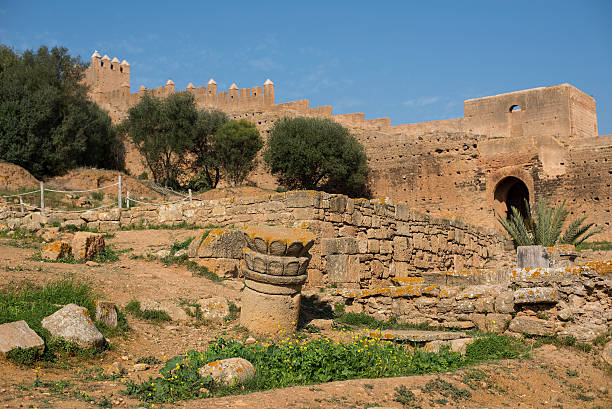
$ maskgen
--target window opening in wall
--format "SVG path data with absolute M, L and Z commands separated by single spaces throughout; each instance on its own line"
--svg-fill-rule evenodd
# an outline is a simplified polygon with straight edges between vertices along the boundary
M 103 67 L 104 66 L 104 62 L 102 61 L 101 60 L 100 66 Z
M 515 206 L 524 217 L 528 217 L 527 208 L 525 204 L 525 201 L 529 202 L 529 191 L 525 183 L 521 179 L 511 176 L 503 179 L 496 186 L 494 193 L 494 198 L 497 203 L 496 210 L 500 212 L 505 212 L 506 219 L 510 219 L 512 213 L 511 208 Z
M 111 71 L 114 67 L 113 64 L 111 64 L 111 67 L 110 65 Z
M 123 72 L 123 67 L 120 67 L 120 72 Z
M 516 112 L 521 110 L 521 107 L 518 105 L 512 105 L 509 110 L 509 112 Z

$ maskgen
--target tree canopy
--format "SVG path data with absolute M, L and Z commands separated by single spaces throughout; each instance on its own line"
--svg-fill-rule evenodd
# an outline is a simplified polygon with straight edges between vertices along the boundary
M 253 170 L 256 164 L 255 158 L 258 152 L 263 147 L 263 141 L 255 125 L 245 120 L 231 121 L 222 126 L 217 132 L 214 138 L 214 145 L 219 164 L 223 170 L 224 175 L 233 186 L 236 186 L 243 182 L 250 171 Z
M 65 47 L 55 47 L 50 50 L 43 45 L 37 51 L 29 50 L 20 55 L 8 47 L 0 44 L 0 158 L 23 167 L 39 178 L 56 174 L 64 170 L 80 166 L 89 166 L 111 168 L 122 168 L 121 143 L 107 113 L 87 99 L 87 87 L 81 82 L 86 64 L 71 56 Z
M 264 155 L 264 159 L 281 184 L 292 189 L 319 189 L 334 193 L 341 193 L 353 196 L 368 196 L 367 185 L 368 168 L 366 155 L 362 146 L 350 133 L 348 129 L 329 119 L 300 117 L 296 118 L 284 118 L 276 122 L 271 130 Z

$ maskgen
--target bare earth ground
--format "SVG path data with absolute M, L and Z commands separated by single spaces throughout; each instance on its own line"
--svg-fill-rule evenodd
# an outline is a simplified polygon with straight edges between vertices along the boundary
M 598 350 L 587 353 L 574 349 L 546 345 L 533 351 L 531 359 L 496 362 L 452 373 L 445 374 L 369 380 L 355 380 L 253 393 L 244 395 L 185 402 L 162 407 L 199 408 L 366 408 L 376 406 L 403 407 L 394 397 L 396 387 L 405 386 L 416 395 L 415 405 L 404 407 L 444 408 L 612 408 L 612 375 L 603 365 Z M 152 356 L 160 360 L 184 353 L 188 349 L 205 349 L 209 341 L 217 335 L 231 336 L 243 340 L 247 335 L 234 329 L 237 322 L 198 327 L 182 323 L 154 325 L 128 315 L 129 324 L 132 329 L 125 338 L 111 338 L 112 349 L 99 358 L 88 361 L 73 360 L 52 365 L 44 364 L 38 369 L 17 366 L 5 360 L 0 360 L 0 408 L 80 408 L 100 406 L 105 397 L 113 407 L 138 407 L 139 401 L 120 394 L 124 387 L 121 380 L 95 380 L 95 367 L 108 369 L 113 362 L 119 361 L 130 370 L 125 379 L 147 379 L 149 375 L 155 376 L 162 365 L 155 365 L 147 372 L 135 372 L 130 369 L 138 358 Z M 239 305 L 241 283 L 237 279 L 216 283 L 201 277 L 194 277 L 186 268 L 165 266 L 161 263 L 129 258 L 131 254 L 142 254 L 168 248 L 172 243 L 195 235 L 195 231 L 183 230 L 120 231 L 106 241 L 117 250 L 130 250 L 120 254 L 120 261 L 95 267 L 78 264 L 51 263 L 32 260 L 37 248 L 15 247 L 15 240 L 0 238 L 0 288 L 25 279 L 41 284 L 49 280 L 70 276 L 90 281 L 95 289 L 122 308 L 133 298 L 159 300 L 194 300 L 210 295 L 223 296 Z M 455 401 L 449 397 L 444 397 L 437 391 L 425 392 L 421 390 L 426 383 L 438 377 L 471 392 L 471 398 Z M 468 382 L 469 374 L 477 374 L 479 379 Z M 35 384 L 36 376 L 42 381 Z

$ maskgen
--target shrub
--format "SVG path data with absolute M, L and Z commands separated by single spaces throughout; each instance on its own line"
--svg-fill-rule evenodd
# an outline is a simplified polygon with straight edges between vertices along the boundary
M 341 193 L 353 196 L 368 196 L 366 185 L 368 172 L 367 161 L 364 149 L 345 127 L 329 119 L 298 117 L 300 118 L 284 118 L 276 122 L 271 130 L 264 155 L 264 159 L 281 184 L 291 189 L 320 189 L 333 193 Z

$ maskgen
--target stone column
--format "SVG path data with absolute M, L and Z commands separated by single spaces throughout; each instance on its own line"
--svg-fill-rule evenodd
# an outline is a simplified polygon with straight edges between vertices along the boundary
M 256 227 L 245 227 L 243 230 L 247 246 L 244 250 L 244 258 L 246 267 L 243 271 L 246 287 L 243 292 L 240 323 L 255 334 L 277 334 L 281 332 L 291 333 L 295 331 L 298 324 L 302 284 L 307 280 L 307 267 L 310 260 L 309 250 L 312 246 L 316 237 L 306 230 L 292 228 L 260 226 Z

